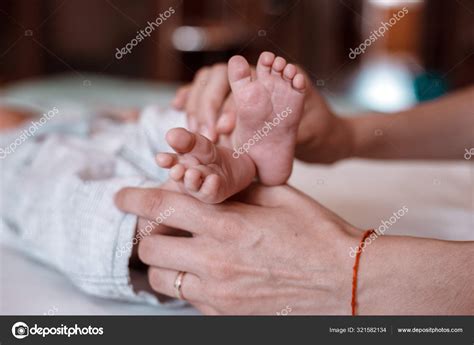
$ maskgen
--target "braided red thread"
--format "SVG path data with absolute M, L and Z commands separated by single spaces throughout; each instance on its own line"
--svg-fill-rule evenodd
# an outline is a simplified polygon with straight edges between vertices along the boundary
M 367 238 L 373 233 L 376 231 L 372 229 L 373 230 L 367 230 L 364 234 L 357 249 L 354 266 L 353 267 L 353 271 L 352 292 L 352 299 L 351 304 L 352 312 L 352 316 L 356 316 L 356 301 L 357 283 L 358 273 L 360 258 L 362 251 L 362 245 Z

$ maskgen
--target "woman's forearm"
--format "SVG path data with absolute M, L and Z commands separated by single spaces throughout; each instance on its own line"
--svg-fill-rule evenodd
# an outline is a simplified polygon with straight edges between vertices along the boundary
M 453 242 L 406 237 L 385 236 L 379 238 L 365 248 L 362 254 L 359 271 L 358 308 L 360 314 L 421 315 L 457 315 L 474 314 L 474 242 Z
M 352 130 L 352 156 L 365 158 L 386 159 L 462 159 L 466 149 L 474 148 L 474 86 L 435 101 L 425 103 L 405 111 L 389 115 L 372 113 L 361 117 L 352 118 L 347 120 Z

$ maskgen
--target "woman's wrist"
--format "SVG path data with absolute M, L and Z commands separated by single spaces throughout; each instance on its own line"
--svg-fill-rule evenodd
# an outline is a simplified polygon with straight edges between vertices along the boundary
M 472 314 L 474 310 L 474 302 L 472 262 L 474 251 L 472 243 L 443 241 L 399 236 L 381 236 L 365 247 L 361 256 L 359 272 L 357 295 L 358 304 L 357 308 L 360 315 L 376 315 L 389 314 L 393 315 L 434 314 L 440 315 L 457 314 Z
M 351 142 L 349 146 L 350 148 L 350 157 L 369 158 L 384 158 L 384 152 L 387 152 L 393 149 L 390 145 L 387 139 L 387 133 L 386 128 L 390 125 L 388 116 L 380 116 L 376 114 L 365 114 L 345 119 L 346 125 L 349 130 Z
M 354 131 L 352 122 L 347 119 L 331 114 L 327 120 L 326 127 L 322 131 L 318 124 L 306 126 L 306 136 L 300 136 L 296 148 L 296 158 L 305 162 L 312 163 L 334 163 L 341 160 L 351 158 L 355 152 L 354 143 Z M 317 120 L 317 115 L 309 115 L 314 116 Z
M 467 242 L 456 242 L 398 236 L 370 236 L 371 241 L 366 241 L 362 251 L 359 264 L 356 295 L 357 315 L 397 315 L 430 314 L 447 315 L 451 314 L 470 315 L 474 314 L 474 292 L 472 288 L 474 284 L 472 262 L 474 255 L 474 244 Z M 353 276 L 353 269 L 355 261 L 354 252 L 359 245 L 364 232 L 347 224 L 336 224 L 336 228 L 324 232 L 332 234 L 331 248 L 328 248 L 325 257 L 331 257 L 333 261 L 311 278 L 315 293 L 309 300 L 318 300 L 320 304 L 311 306 L 320 313 L 344 315 L 351 315 L 351 307 Z M 318 253 L 310 259 L 316 265 L 321 262 L 322 254 Z M 325 289 L 330 292 L 321 303 L 318 292 Z M 325 308 L 322 312 L 322 304 Z
M 312 287 L 313 295 L 308 298 L 313 309 L 308 312 L 312 314 L 341 315 L 351 315 L 352 277 L 354 259 L 351 255 L 351 248 L 355 247 L 359 244 L 363 231 L 352 226 L 339 219 L 333 219 L 333 222 L 328 229 L 319 229 L 327 237 L 324 241 L 320 239 L 317 241 L 325 243 L 324 250 L 315 248 L 309 260 L 314 263 L 312 266 L 321 268 L 312 276 Z

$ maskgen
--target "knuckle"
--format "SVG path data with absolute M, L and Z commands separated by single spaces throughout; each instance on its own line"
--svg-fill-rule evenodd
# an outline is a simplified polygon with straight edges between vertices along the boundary
M 233 267 L 228 261 L 228 260 L 216 258 L 216 259 L 210 261 L 209 267 L 211 267 L 211 273 L 214 278 L 219 281 L 225 281 L 232 278 L 234 275 L 235 271 Z
M 204 67 L 197 71 L 195 78 L 195 81 L 200 80 L 200 79 L 205 77 L 209 73 L 210 69 L 209 67 Z
M 151 195 L 147 198 L 146 198 L 143 206 L 144 208 L 145 214 L 150 215 L 158 214 L 160 209 L 161 208 L 163 203 L 163 199 L 161 191 L 157 190 Z
M 202 261 L 200 266 L 203 272 L 206 276 L 210 276 L 213 274 L 214 270 L 214 266 L 215 264 L 212 256 L 208 254 L 202 257 Z
M 216 225 L 215 228 L 219 230 L 216 233 L 219 237 L 227 240 L 230 239 L 234 239 L 242 233 L 241 229 L 244 229 L 245 227 L 244 221 L 240 214 L 224 205 L 214 205 L 220 208 L 219 213 L 221 216 L 217 218 L 213 218 L 211 221 Z
M 233 267 L 227 263 L 223 262 L 221 262 L 221 263 L 218 267 L 216 274 L 221 280 L 226 280 L 232 277 L 234 272 Z

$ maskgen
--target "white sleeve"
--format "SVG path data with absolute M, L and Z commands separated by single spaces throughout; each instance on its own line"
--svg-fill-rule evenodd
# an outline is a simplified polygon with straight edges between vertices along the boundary
M 110 298 L 155 304 L 159 303 L 154 296 L 146 292 L 135 292 L 130 282 L 129 259 L 137 221 L 136 216 L 123 214 L 114 206 L 114 197 L 117 191 L 124 187 L 150 184 L 149 178 L 124 158 L 94 149 L 97 142 L 91 143 L 57 134 L 52 134 L 40 139 L 33 138 L 22 144 L 18 151 L 5 158 L 0 160 L 1 177 L 0 192 L 0 213 L 1 219 L 0 242 L 15 247 L 27 254 L 59 270 L 81 289 L 90 294 Z M 159 185 L 161 181 L 155 180 L 154 184 Z M 126 141 L 130 144 L 130 135 Z

